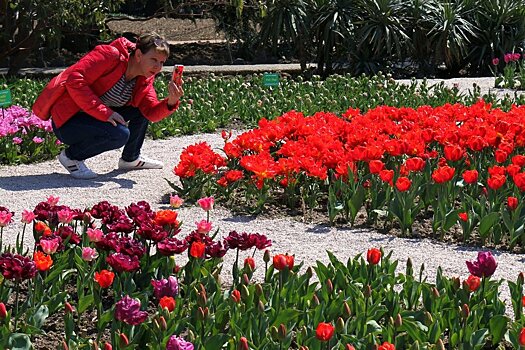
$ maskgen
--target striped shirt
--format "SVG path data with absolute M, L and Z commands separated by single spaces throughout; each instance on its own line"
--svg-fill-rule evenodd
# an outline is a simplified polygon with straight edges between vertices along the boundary
M 106 106 L 111 107 L 121 107 L 126 105 L 131 98 L 133 90 L 136 80 L 135 78 L 127 82 L 124 75 L 122 75 L 118 82 L 104 94 L 99 98 Z

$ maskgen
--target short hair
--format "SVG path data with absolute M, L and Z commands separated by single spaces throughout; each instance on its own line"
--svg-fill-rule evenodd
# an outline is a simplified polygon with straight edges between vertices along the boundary
M 136 49 L 140 49 L 142 53 L 146 53 L 153 48 L 158 52 L 165 53 L 169 58 L 170 50 L 169 45 L 165 38 L 154 32 L 149 33 L 145 33 L 140 35 L 136 42 Z

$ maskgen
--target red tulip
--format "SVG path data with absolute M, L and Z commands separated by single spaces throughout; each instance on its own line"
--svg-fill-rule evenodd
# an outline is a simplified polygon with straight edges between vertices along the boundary
M 246 337 L 241 337 L 239 341 L 238 348 L 238 350 L 249 350 L 249 347 L 248 342 Z
M 507 200 L 507 206 L 509 209 L 510 210 L 515 210 L 517 208 L 518 204 L 518 199 L 515 197 L 508 197 Z
M 369 264 L 374 265 L 378 264 L 381 258 L 381 252 L 379 249 L 375 248 L 372 248 L 367 251 L 367 260 Z
M 395 348 L 394 344 L 392 344 L 388 342 L 385 342 L 379 346 L 378 350 L 395 350 Z
M 255 260 L 251 257 L 247 257 L 244 261 L 244 266 L 245 268 L 248 267 L 253 271 L 255 268 Z
M 7 316 L 7 310 L 5 304 L 2 302 L 0 302 L 0 319 L 5 319 Z
M 206 246 L 205 243 L 197 241 L 196 241 L 192 243 L 190 249 L 190 255 L 195 258 L 203 258 L 204 256 Z
M 478 171 L 476 170 L 466 170 L 463 174 L 462 176 L 464 181 L 468 184 L 472 184 L 477 182 L 478 178 Z
M 278 254 L 273 257 L 273 262 L 274 268 L 280 271 L 285 270 L 283 269 L 288 268 L 289 270 L 293 269 L 294 265 L 294 257 L 295 256 L 286 254 L 287 255 L 280 254 Z
M 170 313 L 171 312 L 175 309 L 176 305 L 176 302 L 174 298 L 169 296 L 164 296 L 160 299 L 159 304 L 160 305 L 162 309 L 163 308 L 167 309 Z
M 239 303 L 241 299 L 241 295 L 239 290 L 236 289 L 232 291 L 231 296 L 232 300 L 236 303 Z
M 459 219 L 465 222 L 469 221 L 468 220 L 468 213 L 464 212 L 460 212 L 462 213 L 458 213 L 458 215 Z
M 397 180 L 395 185 L 397 189 L 401 192 L 404 192 L 410 189 L 412 183 L 410 179 L 406 177 L 399 177 Z
M 520 332 L 519 335 L 519 339 L 518 339 L 520 346 L 525 346 L 525 327 L 523 327 Z
M 94 276 L 94 280 L 99 284 L 101 288 L 107 288 L 112 285 L 114 278 L 114 273 L 110 271 L 106 270 L 101 270 L 99 274 L 99 272 L 95 272 Z
M 479 277 L 472 275 L 470 275 L 465 282 L 468 286 L 470 291 L 472 292 L 477 290 L 479 287 L 481 283 L 481 281 Z
M 329 341 L 332 337 L 334 333 L 334 327 L 332 324 L 328 323 L 320 322 L 317 327 L 316 330 L 316 338 L 320 340 L 321 341 Z

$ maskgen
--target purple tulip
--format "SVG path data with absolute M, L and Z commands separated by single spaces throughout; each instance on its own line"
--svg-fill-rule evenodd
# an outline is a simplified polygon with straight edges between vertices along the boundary
M 132 298 L 127 295 L 116 303 L 115 310 L 115 318 L 120 321 L 121 321 L 130 325 L 138 325 L 144 322 L 148 316 L 147 312 L 140 310 L 141 305 L 140 301 Z
M 172 336 L 171 336 L 167 344 L 166 345 L 166 350 L 194 350 L 194 345 L 190 342 L 185 341 L 183 338 L 174 335 Z
M 169 276 L 168 279 L 152 280 L 151 283 L 154 289 L 154 294 L 159 301 L 162 297 L 166 296 L 170 297 L 174 297 L 178 295 L 179 289 L 177 278 L 173 276 Z
M 476 261 L 466 261 L 467 266 L 470 273 L 475 276 L 480 277 L 489 277 L 493 275 L 497 267 L 497 263 L 491 252 L 487 251 L 488 252 L 478 252 L 478 256 Z

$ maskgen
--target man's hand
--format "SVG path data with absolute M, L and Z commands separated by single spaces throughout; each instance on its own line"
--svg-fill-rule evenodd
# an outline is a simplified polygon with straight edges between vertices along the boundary
M 111 116 L 108 118 L 107 122 L 111 123 L 113 126 L 117 126 L 117 123 L 127 126 L 127 122 L 125 120 L 119 113 L 115 112 L 113 112 Z

